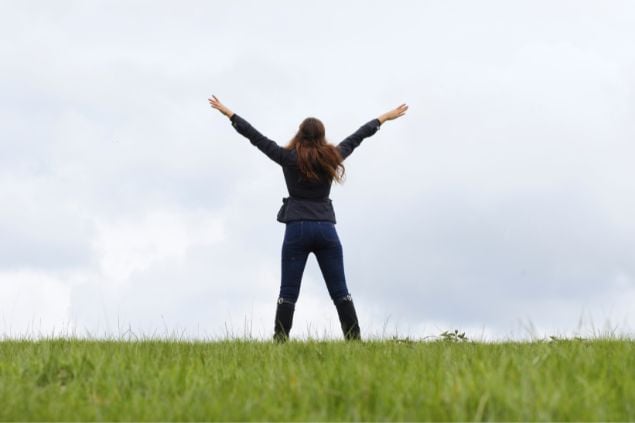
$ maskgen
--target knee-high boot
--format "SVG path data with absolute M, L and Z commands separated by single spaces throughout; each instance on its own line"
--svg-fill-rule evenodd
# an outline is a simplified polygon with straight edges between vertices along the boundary
M 289 300 L 279 298 L 277 304 L 274 326 L 274 341 L 279 342 L 284 342 L 288 339 L 292 324 L 295 304 Z
M 359 323 L 351 296 L 349 295 L 340 299 L 335 302 L 343 333 L 346 340 L 360 340 L 361 338 Z

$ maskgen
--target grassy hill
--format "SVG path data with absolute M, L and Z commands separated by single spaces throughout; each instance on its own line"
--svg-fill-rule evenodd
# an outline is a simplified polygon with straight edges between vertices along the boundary
M 515 343 L 376 341 L 356 343 L 308 341 L 277 345 L 272 343 L 236 340 L 204 343 L 148 340 L 135 342 L 96 341 L 59 339 L 38 341 L 0 341 L 0 420 L 108 420 L 180 421 L 187 420 L 486 420 L 577 420 L 635 420 L 635 342 L 630 340 L 573 340 Z

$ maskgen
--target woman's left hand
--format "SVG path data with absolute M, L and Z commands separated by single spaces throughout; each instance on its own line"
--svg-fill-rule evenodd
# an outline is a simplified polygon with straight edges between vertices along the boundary
M 408 106 L 404 103 L 399 106 L 398 107 L 387 112 L 378 117 L 380 124 L 382 124 L 387 121 L 396 119 L 404 115 L 407 110 L 408 110 Z
M 212 95 L 208 100 L 212 108 L 219 110 L 222 114 L 230 118 L 232 117 L 234 113 L 228 108 L 220 102 L 216 96 Z

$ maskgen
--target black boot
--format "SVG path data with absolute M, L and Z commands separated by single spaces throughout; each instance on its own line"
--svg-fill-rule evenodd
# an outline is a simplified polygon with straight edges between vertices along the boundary
M 340 299 L 335 302 L 343 333 L 346 340 L 361 340 L 360 329 L 354 305 L 351 296 L 349 295 Z
M 295 304 L 289 300 L 279 298 L 277 304 L 274 326 L 274 341 L 279 342 L 284 342 L 288 339 L 292 324 Z

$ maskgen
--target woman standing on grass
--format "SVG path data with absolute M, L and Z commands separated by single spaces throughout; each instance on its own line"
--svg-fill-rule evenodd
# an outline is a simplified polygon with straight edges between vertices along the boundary
M 344 172 L 343 162 L 364 139 L 375 134 L 384 122 L 403 116 L 409 106 L 404 104 L 368 122 L 336 146 L 326 143 L 324 126 L 320 120 L 310 117 L 301 122 L 298 131 L 286 147 L 282 147 L 260 133 L 247 122 L 220 102 L 217 97 L 213 96 L 209 100 L 210 105 L 229 118 L 234 128 L 271 159 L 282 167 L 289 194 L 277 215 L 277 221 L 287 224 L 282 247 L 282 265 L 281 284 L 274 324 L 274 341 L 284 341 L 288 338 L 292 323 L 295 305 L 299 295 L 301 280 L 309 253 L 315 254 L 330 295 L 336 307 L 344 336 L 347 340 L 360 339 L 360 330 L 356 313 L 345 279 L 342 247 L 335 228 L 335 214 L 329 195 L 332 181 L 341 182 Z

